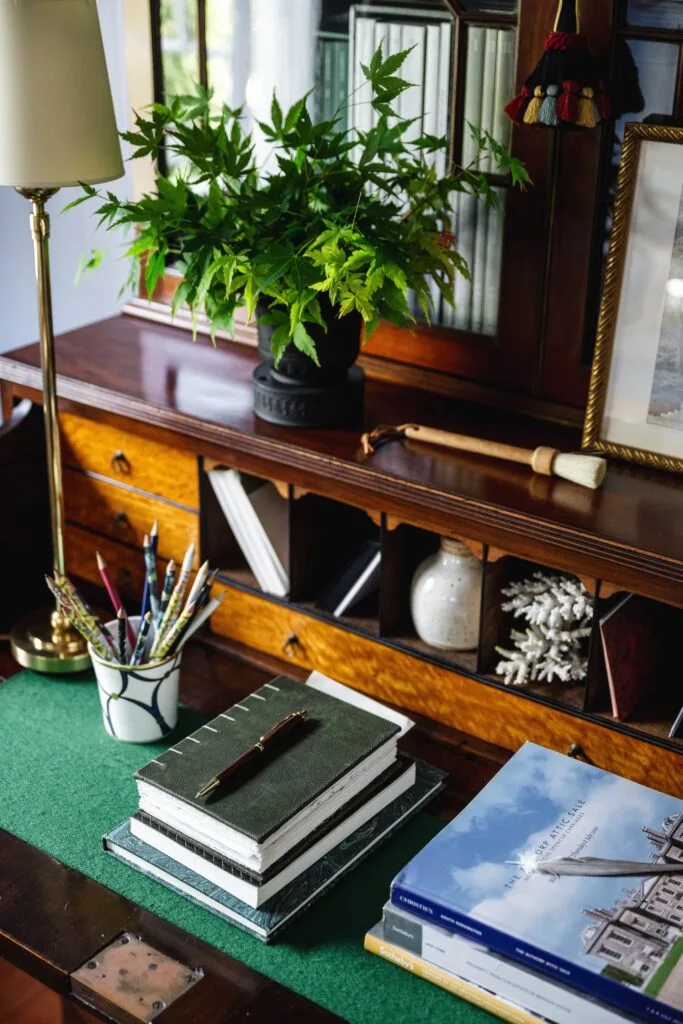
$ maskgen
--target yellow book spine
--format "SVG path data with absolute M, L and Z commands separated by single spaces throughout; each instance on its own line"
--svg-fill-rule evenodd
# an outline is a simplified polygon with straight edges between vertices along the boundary
M 411 953 L 368 932 L 365 937 L 364 944 L 365 949 L 374 954 L 433 984 L 434 984 L 512 1024 L 548 1024 L 543 1019 L 441 969 L 428 963 Z

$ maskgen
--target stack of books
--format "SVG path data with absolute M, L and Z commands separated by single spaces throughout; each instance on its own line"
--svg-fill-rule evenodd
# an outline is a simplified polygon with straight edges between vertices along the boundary
M 526 743 L 470 805 L 422 850 L 393 881 L 381 923 L 366 935 L 366 949 L 510 1021 L 549 1021 L 555 1024 L 617 1024 L 627 1018 L 683 1024 L 683 802 L 538 746 Z
M 286 597 L 290 588 L 289 569 L 289 521 L 287 500 L 280 495 L 272 482 L 232 469 L 217 468 L 210 470 L 207 474 L 222 511 L 249 566 L 263 591 L 278 597 Z
M 283 676 L 272 680 L 157 757 L 135 774 L 140 804 L 135 815 L 104 837 L 105 850 L 267 942 L 441 789 L 443 773 L 398 752 L 397 738 L 413 724 L 405 717 L 314 672 L 307 686 Z M 272 739 L 267 735 L 293 716 L 300 716 L 294 727 Z M 213 783 L 238 761 L 249 759 L 209 792 Z

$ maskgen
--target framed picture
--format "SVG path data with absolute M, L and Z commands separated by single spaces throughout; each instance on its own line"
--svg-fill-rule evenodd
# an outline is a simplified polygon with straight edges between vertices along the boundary
M 617 186 L 611 239 L 606 268 L 582 446 L 656 468 L 683 471 L 683 128 L 631 123 L 626 128 Z

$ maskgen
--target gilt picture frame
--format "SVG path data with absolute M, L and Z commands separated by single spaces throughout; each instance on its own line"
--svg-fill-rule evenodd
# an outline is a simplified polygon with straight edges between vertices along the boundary
M 626 126 L 617 184 L 612 228 L 605 272 L 582 443 L 581 447 L 653 468 L 683 472 L 683 128 L 635 123 Z

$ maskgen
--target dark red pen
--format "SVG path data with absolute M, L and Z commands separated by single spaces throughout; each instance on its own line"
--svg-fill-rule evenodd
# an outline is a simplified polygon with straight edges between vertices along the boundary
M 247 764 L 253 759 L 263 754 L 276 739 L 281 739 L 283 735 L 300 726 L 305 720 L 308 713 L 306 709 L 302 709 L 289 714 L 264 735 L 251 747 L 224 768 L 205 784 L 196 795 L 196 798 L 205 797 L 214 792 L 232 775 Z

